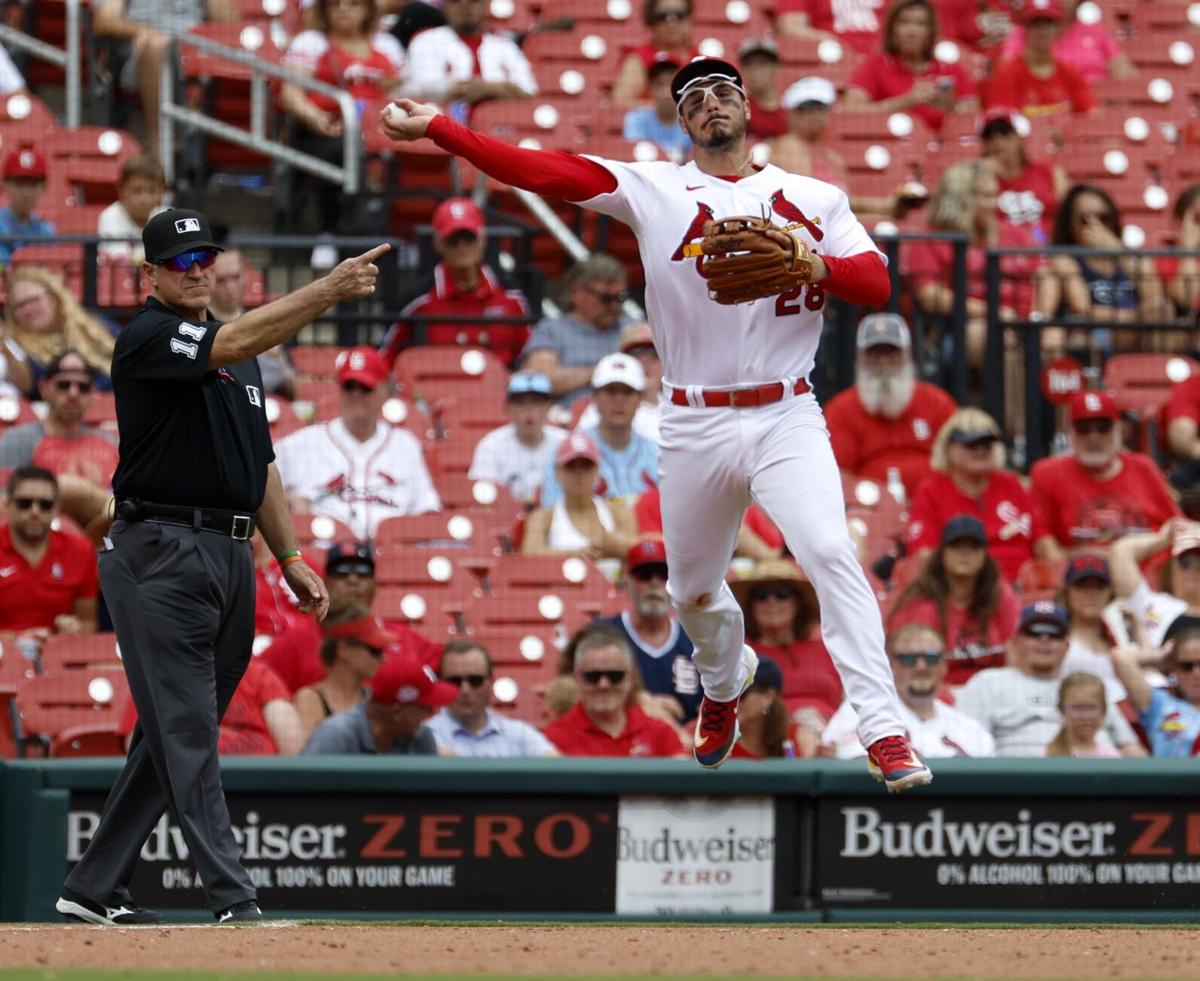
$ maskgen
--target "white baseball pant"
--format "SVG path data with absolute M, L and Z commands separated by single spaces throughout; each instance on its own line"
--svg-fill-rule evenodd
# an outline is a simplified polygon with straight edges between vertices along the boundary
M 695 408 L 664 404 L 660 429 L 660 485 L 663 528 L 669 568 L 668 591 L 683 626 L 694 645 L 693 659 L 708 697 L 725 702 L 739 696 L 756 659 L 745 643 L 743 614 L 725 578 L 744 513 L 753 499 L 780 528 L 789 549 L 814 585 L 820 607 L 822 636 L 859 721 L 859 735 L 865 747 L 881 738 L 906 733 L 898 713 L 898 698 L 885 651 L 880 609 L 858 560 L 847 528 L 841 480 L 820 407 L 811 392 L 757 408 Z

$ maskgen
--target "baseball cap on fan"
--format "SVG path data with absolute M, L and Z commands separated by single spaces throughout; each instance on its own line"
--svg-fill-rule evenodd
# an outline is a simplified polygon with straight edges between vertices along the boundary
M 863 318 L 858 327 L 857 346 L 858 350 L 864 350 L 877 346 L 886 345 L 906 350 L 911 347 L 911 335 L 908 325 L 900 314 L 883 312 L 871 314 Z
M 597 445 L 587 434 L 580 432 L 572 432 L 560 445 L 555 458 L 556 465 L 563 466 L 578 459 L 586 459 L 597 465 L 601 462 Z
M 1120 418 L 1120 411 L 1113 397 L 1109 393 L 1089 391 L 1075 393 L 1071 398 L 1068 415 L 1070 423 L 1099 419 L 1115 422 Z
M 375 573 L 375 563 L 372 546 L 365 542 L 344 543 L 336 542 L 327 550 L 325 568 L 326 575 L 344 575 L 352 572 L 364 577 L 373 577 Z
M 207 218 L 201 212 L 185 209 L 169 209 L 151 217 L 142 230 L 142 241 L 147 262 L 160 263 L 192 250 L 209 249 L 220 252 L 225 250 L 215 243 Z
M 1017 631 L 1021 633 L 1052 636 L 1062 638 L 1066 636 L 1070 628 L 1070 616 L 1065 608 L 1051 601 L 1043 600 L 1026 605 L 1021 611 Z
M 338 355 L 336 376 L 339 384 L 350 382 L 356 382 L 370 389 L 374 389 L 388 378 L 388 368 L 376 350 L 365 346 L 360 346 Z
M 660 539 L 641 539 L 628 552 L 625 562 L 626 569 L 630 571 L 648 565 L 656 565 L 667 566 L 667 558 L 664 541 Z
M 613 384 L 622 384 L 640 393 L 645 387 L 645 372 L 640 362 L 631 356 L 623 353 L 615 353 L 606 356 L 598 362 L 593 372 L 591 383 L 593 389 L 598 390 Z
M 1059 0 L 1028 0 L 1023 16 L 1024 24 L 1031 24 L 1041 20 L 1052 21 L 1065 21 L 1065 13 Z
M 784 109 L 791 110 L 817 104 L 827 108 L 833 106 L 836 101 L 836 90 L 832 82 L 824 78 L 816 76 L 809 76 L 792 83 L 784 93 L 780 101 Z
M 677 107 L 691 85 L 703 81 L 711 83 L 725 81 L 736 86 L 745 95 L 744 85 L 741 75 L 731 63 L 720 59 L 700 56 L 695 58 L 676 72 L 671 82 L 671 93 Z
M 3 166 L 3 179 L 17 178 L 46 180 L 47 170 L 45 158 L 41 153 L 30 147 L 23 147 L 8 154 L 5 158 Z
M 444 239 L 459 231 L 466 231 L 478 237 L 482 234 L 486 224 L 482 211 L 470 200 L 463 197 L 454 197 L 443 201 L 433 212 L 431 223 L 434 232 L 439 238 Z
M 434 708 L 440 708 L 450 704 L 457 698 L 459 687 L 439 680 L 433 669 L 411 654 L 401 654 L 388 657 L 368 683 L 374 702 L 399 706 L 416 704 Z

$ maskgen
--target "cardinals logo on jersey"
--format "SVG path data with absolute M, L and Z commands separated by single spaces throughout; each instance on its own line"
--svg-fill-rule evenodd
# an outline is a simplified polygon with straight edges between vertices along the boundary
M 714 213 L 711 207 L 703 202 L 697 202 L 697 213 L 688 227 L 671 257 L 671 261 L 676 262 L 688 258 L 685 247 L 703 235 L 705 224 L 714 219 Z
M 801 210 L 783 195 L 782 189 L 777 189 L 771 196 L 769 200 L 772 209 L 781 217 L 790 222 L 800 223 L 816 243 L 822 241 L 824 234 L 819 227 L 820 218 L 810 219 L 804 215 Z

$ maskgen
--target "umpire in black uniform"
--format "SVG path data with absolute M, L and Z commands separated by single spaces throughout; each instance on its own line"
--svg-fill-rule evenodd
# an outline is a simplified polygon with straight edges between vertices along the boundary
M 224 325 L 208 317 L 216 252 L 206 217 L 192 210 L 169 210 L 152 218 L 143 230 L 146 276 L 154 293 L 117 340 L 111 371 L 120 436 L 120 460 L 113 479 L 116 518 L 99 554 L 100 581 L 117 634 L 139 722 L 125 767 L 114 785 L 88 849 L 68 877 L 55 908 L 63 915 L 95 924 L 158 923 L 160 916 L 135 904 L 127 887 L 141 848 L 165 808 L 178 823 L 217 922 L 261 920 L 254 886 L 242 865 L 221 784 L 217 748 L 219 722 L 250 660 L 254 621 L 255 583 L 250 538 L 257 527 L 278 559 L 302 610 L 323 618 L 329 600 L 320 577 L 303 562 L 274 462 L 257 355 L 285 341 L 332 304 L 371 295 L 378 272 L 372 261 L 390 248 L 386 244 L 342 263 L 322 279 Z

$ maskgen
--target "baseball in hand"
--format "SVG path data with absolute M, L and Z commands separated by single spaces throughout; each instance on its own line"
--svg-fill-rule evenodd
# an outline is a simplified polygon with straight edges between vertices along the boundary
M 384 113 L 386 122 L 393 125 L 398 125 L 404 120 L 409 118 L 410 114 L 402 107 L 393 102 L 385 107 Z

